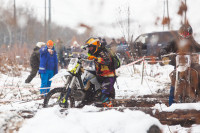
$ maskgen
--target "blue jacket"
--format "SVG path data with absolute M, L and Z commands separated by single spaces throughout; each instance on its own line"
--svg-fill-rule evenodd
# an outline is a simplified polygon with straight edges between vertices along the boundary
M 39 73 L 45 73 L 47 69 L 48 70 L 52 70 L 54 71 L 54 75 L 58 73 L 58 61 L 56 52 L 54 47 L 52 48 L 53 52 L 54 50 L 53 55 L 50 55 L 50 52 L 49 54 L 48 49 L 46 45 L 45 47 L 41 48 L 40 51 L 40 60 Z

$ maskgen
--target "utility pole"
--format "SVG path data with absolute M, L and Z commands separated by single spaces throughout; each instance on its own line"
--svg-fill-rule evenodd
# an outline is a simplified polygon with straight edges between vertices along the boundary
M 15 0 L 14 0 L 13 7 L 14 12 L 13 13 L 13 29 L 12 27 L 13 31 L 13 32 L 11 36 L 11 41 L 9 42 L 14 43 L 15 43 L 16 39 L 16 33 L 17 35 L 16 30 L 16 5 Z
M 163 21 L 165 17 L 165 0 L 162 2 L 164 2 L 163 11 Z M 163 24 L 163 32 L 164 30 L 164 22 Z
M 13 12 L 14 16 L 14 24 L 16 24 L 16 9 L 15 0 L 14 1 L 14 6 L 13 4 L 14 8 L 13 6 L 14 12 L 14 14 Z
M 170 22 L 169 13 L 169 9 L 168 0 L 162 0 L 164 1 L 163 5 L 164 3 L 163 10 L 163 22 L 164 20 L 163 25 L 163 31 L 166 23 L 168 27 L 168 30 L 170 30 Z M 166 14 L 165 12 L 166 9 Z M 167 13 L 167 17 L 166 15 Z M 166 17 L 165 18 L 165 16 L 166 16 Z
M 48 39 L 51 39 L 51 0 L 49 0 L 49 14 L 48 27 Z
M 185 10 L 185 25 L 187 22 L 187 18 L 186 14 L 187 10 Z M 185 5 L 187 8 L 187 5 L 186 0 L 185 1 Z
M 168 0 L 166 1 L 167 3 L 167 11 L 168 23 L 168 30 L 170 30 L 170 22 L 169 13 Z
M 130 40 L 130 10 L 128 5 L 128 44 Z
M 46 36 L 47 36 L 46 33 L 47 28 L 46 25 L 46 0 L 45 1 L 45 6 L 44 19 L 44 42 L 46 42 L 47 41 Z

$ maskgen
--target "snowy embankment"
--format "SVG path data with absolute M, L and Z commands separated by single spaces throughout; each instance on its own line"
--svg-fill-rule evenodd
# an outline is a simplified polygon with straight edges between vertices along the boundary
M 99 108 L 92 106 L 87 106 L 82 109 L 70 109 L 61 113 L 59 107 L 55 107 L 51 108 L 43 109 L 41 107 L 43 100 L 39 99 L 39 93 L 40 80 L 39 76 L 33 79 L 32 84 L 24 86 L 24 81 L 28 74 L 28 72 L 23 72 L 22 77 L 12 77 L 5 75 L 1 75 L 0 92 L 1 92 L 0 109 L 0 131 L 5 131 L 5 127 L 6 128 L 16 131 L 19 127 L 23 127 L 18 130 L 22 133 L 31 132 L 46 132 L 51 133 L 58 132 L 62 132 L 95 133 L 105 132 L 109 133 L 113 132 L 118 133 L 127 133 L 131 131 L 138 132 L 143 132 L 147 131 L 150 126 L 154 124 L 162 128 L 164 133 L 169 133 L 169 128 L 160 124 L 158 120 L 142 112 L 138 111 L 131 111 L 127 109 L 123 112 L 121 112 L 114 110 L 99 112 Z M 130 98 L 150 94 L 165 93 L 169 93 L 170 80 L 168 74 L 173 70 L 173 66 L 161 66 L 157 64 L 153 65 L 145 64 L 143 83 L 141 78 L 142 72 L 142 65 L 128 66 L 123 66 L 119 69 L 117 73 L 118 75 L 117 82 L 119 86 L 119 90 L 115 83 L 116 93 L 116 99 Z M 193 104 L 179 104 L 170 107 L 166 107 L 166 105 L 156 105 L 152 108 L 159 109 L 160 107 L 164 110 L 187 109 L 192 107 L 193 109 L 200 110 L 197 103 Z M 62 86 L 64 85 L 64 79 L 58 79 L 52 82 L 52 88 Z M 181 131 L 186 132 L 190 129 L 180 127 L 182 126 L 170 126 L 170 131 Z M 191 130 L 194 131 L 200 130 L 198 125 L 194 125 Z M 33 118 L 26 120 L 23 118 L 30 115 L 35 115 Z M 13 128 L 11 120 L 16 128 L 12 129 Z M 34 114 L 27 113 L 27 111 L 33 112 Z M 17 122 L 18 126 L 15 126 Z

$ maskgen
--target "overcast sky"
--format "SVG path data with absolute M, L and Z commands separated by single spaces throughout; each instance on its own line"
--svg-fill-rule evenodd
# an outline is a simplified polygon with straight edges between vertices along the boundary
M 93 27 L 95 35 L 103 36 L 116 37 L 123 36 L 123 35 L 127 36 L 127 23 L 126 19 L 128 18 L 127 12 L 127 8 L 130 7 L 131 32 L 134 36 L 134 39 L 138 35 L 145 32 L 162 31 L 163 29 L 161 22 L 163 15 L 164 0 L 52 0 L 52 21 L 58 24 L 68 26 L 82 33 L 83 29 L 78 26 L 81 23 L 83 23 L 92 27 Z M 188 11 L 187 15 L 190 22 L 194 29 L 195 34 L 200 32 L 200 16 L 199 14 L 200 0 L 187 0 L 188 7 Z M 39 20 L 42 21 L 44 20 L 44 0 L 16 0 L 16 7 L 21 6 L 35 9 L 34 10 L 34 14 L 36 14 Z M 180 0 L 169 0 L 169 13 L 171 20 L 171 28 L 177 30 L 180 25 L 181 17 L 177 15 L 178 8 L 180 4 Z M 8 6 L 13 4 L 13 0 L 6 0 Z M 157 26 L 154 25 L 157 17 L 161 18 L 158 22 Z M 47 0 L 47 5 L 48 3 L 49 0 Z M 164 29 L 167 30 L 167 28 Z

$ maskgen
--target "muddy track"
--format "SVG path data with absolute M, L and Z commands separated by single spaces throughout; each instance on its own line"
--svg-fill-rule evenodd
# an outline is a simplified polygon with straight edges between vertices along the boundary
M 169 95 L 167 94 L 159 94 L 147 95 L 135 97 L 133 96 L 129 99 L 119 99 L 113 100 L 113 103 L 114 107 L 112 108 L 103 108 L 101 102 L 94 104 L 99 108 L 99 112 L 103 111 L 108 110 L 114 109 L 122 112 L 127 109 L 132 110 L 138 110 L 150 115 L 158 119 L 162 124 L 173 125 L 179 125 L 179 124 L 184 127 L 189 127 L 193 124 L 200 124 L 200 111 L 194 110 L 176 110 L 172 112 L 167 112 L 152 108 L 153 107 L 157 104 L 163 104 L 168 105 L 168 99 Z M 15 116 L 13 116 L 7 119 L 8 122 L 7 125 L 3 125 L 4 129 L 4 131 L 18 131 L 22 124 L 25 119 L 29 119 L 33 117 L 36 114 L 37 110 L 33 111 L 27 110 L 21 110 L 16 112 Z M 60 113 L 65 113 L 63 114 L 67 115 L 67 109 L 62 109 L 61 108 Z M 16 118 L 20 118 L 20 121 L 14 121 L 18 119 L 14 119 Z M 9 123 L 13 123 L 11 128 L 10 126 L 9 128 Z M 43 106 L 39 105 L 38 109 Z M 38 99 L 34 99 L 37 100 L 41 100 L 40 98 Z M 28 101 L 23 101 L 26 102 L 30 102 Z
M 122 112 L 127 109 L 132 110 L 138 110 L 150 115 L 158 119 L 162 124 L 173 125 L 179 125 L 179 124 L 184 127 L 189 127 L 193 124 L 200 124 L 200 111 L 194 110 L 176 110 L 172 112 L 162 111 L 162 107 L 161 110 L 160 110 L 153 108 L 156 104 L 164 104 L 168 106 L 168 99 L 169 95 L 167 94 L 155 94 L 151 95 L 146 95 L 137 97 L 133 97 L 130 99 L 117 99 L 113 100 L 113 108 L 105 108 L 103 107 L 101 102 L 96 102 L 96 104 L 95 105 L 100 108 L 99 111 L 103 111 L 113 109 L 120 111 L 122 111 Z M 60 112 L 64 112 L 65 109 L 64 109 Z
M 149 114 L 154 117 L 158 119 L 159 119 L 162 124 L 173 125 L 177 125 L 179 124 L 184 127 L 188 127 L 192 125 L 193 124 L 200 124 L 200 111 L 194 110 L 176 110 L 172 112 L 167 112 L 152 108 L 153 106 L 154 108 L 155 104 L 162 104 L 162 103 L 168 106 L 168 99 L 169 95 L 167 94 L 157 94 L 155 95 L 146 95 L 135 98 L 129 99 L 119 99 L 113 100 L 113 103 L 114 107 L 112 108 L 102 108 L 102 104 L 100 103 L 95 106 L 100 107 L 101 107 L 100 111 L 108 110 L 113 109 L 124 112 L 123 111 L 126 109 L 135 110 L 139 110 L 145 113 Z

